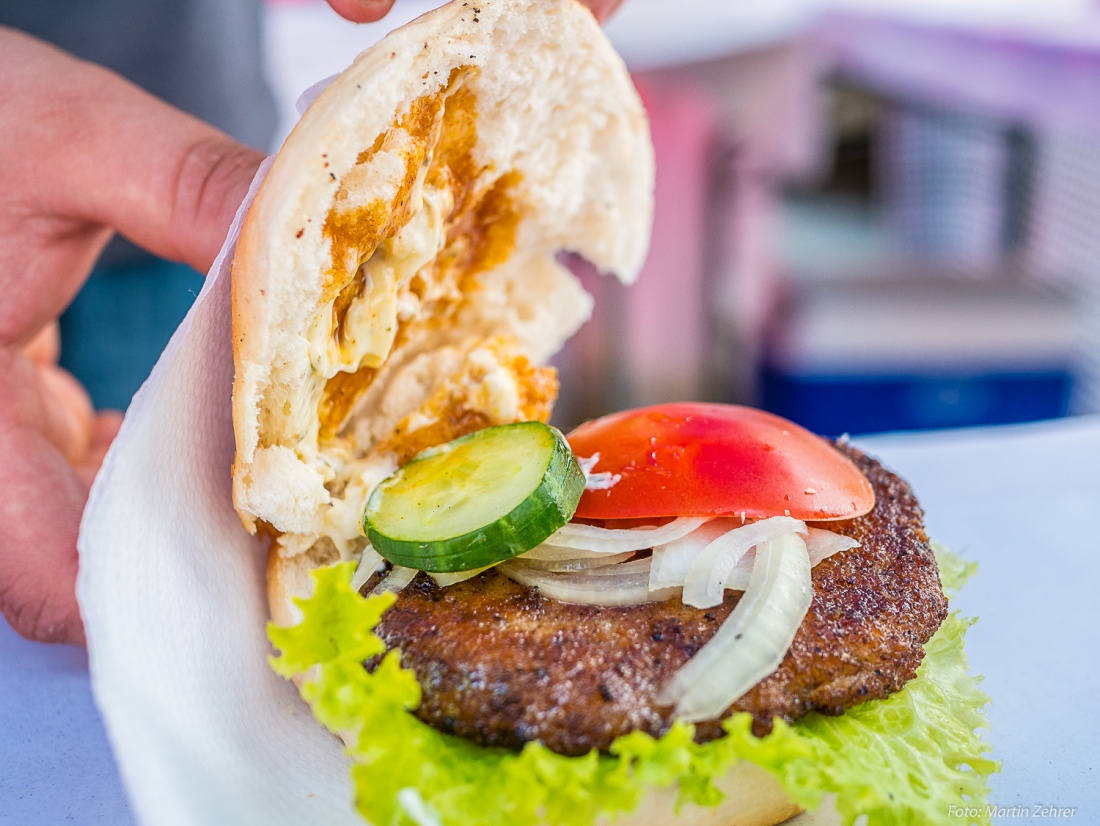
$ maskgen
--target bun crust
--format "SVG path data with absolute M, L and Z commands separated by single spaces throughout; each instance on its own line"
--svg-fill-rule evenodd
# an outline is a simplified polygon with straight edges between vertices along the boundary
M 363 55 L 319 95 L 279 151 L 242 228 L 233 266 L 236 458 L 233 498 L 246 528 L 265 523 L 284 538 L 282 548 L 293 554 L 328 536 L 345 557 L 355 551 L 355 518 L 367 489 L 391 471 L 404 446 L 384 443 L 448 416 L 477 418 L 480 425 L 547 416 L 556 388 L 551 373 L 536 370 L 588 316 L 592 302 L 556 255 L 572 250 L 629 282 L 646 256 L 652 209 L 652 152 L 643 108 L 624 67 L 585 8 L 572 0 L 485 0 L 476 7 L 455 1 L 394 32 Z M 441 426 L 433 439 L 451 439 Z

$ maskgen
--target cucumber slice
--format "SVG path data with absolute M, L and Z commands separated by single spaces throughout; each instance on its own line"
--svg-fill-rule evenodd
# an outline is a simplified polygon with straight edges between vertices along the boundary
M 456 572 L 492 565 L 534 548 L 571 519 L 585 486 L 585 479 L 564 436 L 554 428 L 538 421 L 488 427 L 421 453 L 374 489 L 363 514 L 363 529 L 376 551 L 394 564 L 434 573 Z

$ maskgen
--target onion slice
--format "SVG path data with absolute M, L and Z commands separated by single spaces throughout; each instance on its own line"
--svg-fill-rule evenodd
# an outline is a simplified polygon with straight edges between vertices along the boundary
M 716 518 L 707 522 L 686 536 L 653 548 L 653 561 L 650 584 L 653 589 L 672 587 L 682 587 L 692 562 L 703 548 L 719 537 L 743 524 L 738 519 Z
M 795 533 L 787 533 L 758 545 L 749 585 L 738 604 L 710 641 L 674 675 L 658 694 L 658 703 L 675 706 L 675 717 L 690 722 L 715 719 L 747 691 L 776 670 L 782 661 L 812 601 L 811 567 L 805 541 Z
M 621 554 L 575 548 L 561 547 L 544 543 L 516 557 L 531 561 L 560 562 L 565 561 L 586 559 L 597 560 L 610 557 L 618 558 Z M 634 550 L 621 553 L 632 554 Z
M 585 477 L 585 490 L 608 490 L 621 480 L 621 475 L 608 472 L 594 472 L 594 468 L 600 458 L 600 453 L 596 452 L 590 457 L 575 457 Z
M 500 570 L 512 579 L 524 585 L 538 588 L 542 594 L 550 598 L 569 603 L 608 606 L 621 606 L 668 599 L 676 595 L 679 589 L 669 589 L 653 592 L 649 590 L 649 559 L 639 560 L 577 573 L 555 573 L 539 570 L 515 559 L 499 564 Z
M 665 545 L 654 548 L 650 587 L 654 589 L 683 586 L 692 563 L 705 546 L 727 532 L 744 526 L 738 520 L 717 518 L 705 524 L 687 536 Z M 860 543 L 854 539 L 822 528 L 808 527 L 805 540 L 811 561 L 811 567 L 841 551 L 859 547 Z M 725 590 L 743 591 L 747 588 L 755 557 L 755 550 L 750 550 L 741 557 L 731 569 L 725 581 Z
M 700 551 L 692 562 L 683 584 L 683 600 L 685 604 L 698 608 L 708 608 L 721 604 L 730 574 L 739 561 L 755 546 L 785 534 L 807 532 L 805 523 L 790 517 L 772 517 L 737 528 L 712 541 Z
M 398 593 L 411 583 L 419 572 L 417 569 L 410 568 L 399 566 L 394 566 L 388 575 L 371 592 L 372 596 L 388 592 Z
M 525 565 L 531 569 L 549 572 L 559 572 L 564 573 L 586 571 L 608 567 L 624 562 L 634 556 L 634 552 L 626 552 L 619 554 L 600 554 L 592 556 L 578 557 L 573 550 L 574 556 L 568 558 L 554 559 L 531 558 L 526 554 L 521 554 L 512 560 L 517 563 Z
M 350 586 L 355 592 L 359 592 L 366 583 L 377 571 L 384 561 L 383 557 L 368 543 L 361 554 L 357 567 L 352 577 Z
M 651 558 L 644 558 L 621 563 L 611 566 L 604 566 L 585 572 L 593 577 L 628 576 L 632 578 L 644 575 L 647 584 L 650 576 Z
M 441 587 L 447 587 L 468 580 L 493 567 L 493 565 L 468 570 L 453 572 L 439 573 L 425 572 Z
M 805 539 L 812 567 L 816 567 L 820 562 L 843 550 L 859 547 L 860 543 L 852 538 L 823 529 L 810 527 Z M 726 578 L 725 590 L 744 591 L 748 586 L 755 559 L 755 550 L 750 550 L 737 563 Z
M 859 542 L 853 538 L 824 529 L 809 527 L 806 539 L 807 548 L 811 562 L 811 567 L 815 566 L 825 559 L 830 557 L 839 552 L 860 546 Z
M 568 523 L 548 538 L 544 544 L 562 548 L 568 548 L 607 553 L 617 553 L 650 549 L 657 545 L 665 544 L 689 534 L 709 519 L 709 517 L 683 517 L 658 527 L 643 527 L 624 529 L 610 529 L 577 523 Z

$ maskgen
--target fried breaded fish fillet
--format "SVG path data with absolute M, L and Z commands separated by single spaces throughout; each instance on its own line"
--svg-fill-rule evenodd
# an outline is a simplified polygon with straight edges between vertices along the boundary
M 594 749 L 606 750 L 616 737 L 638 729 L 658 737 L 670 728 L 673 708 L 656 704 L 657 690 L 707 642 L 736 605 L 742 594 L 728 591 L 723 604 L 703 611 L 683 604 L 679 599 L 618 608 L 557 602 L 492 570 L 443 589 L 422 573 L 400 595 L 377 629 L 389 646 L 401 649 L 403 663 L 415 671 L 424 693 L 417 715 L 432 726 L 484 745 L 517 748 L 534 739 L 560 754 L 575 755 Z M 861 518 L 817 525 L 854 538 L 862 544 L 825 560 L 812 570 L 814 600 L 780 668 L 737 701 L 728 712 L 751 711 L 756 734 L 767 733 L 775 716 L 790 722 L 812 710 L 835 714 L 867 700 L 889 696 L 912 678 L 923 656 L 923 647 L 947 615 L 947 606 L 917 500 L 905 482 L 855 448 L 839 446 L 869 477 L 877 496 L 874 510 Z M 697 739 L 710 740 L 723 734 L 718 721 L 697 725 Z

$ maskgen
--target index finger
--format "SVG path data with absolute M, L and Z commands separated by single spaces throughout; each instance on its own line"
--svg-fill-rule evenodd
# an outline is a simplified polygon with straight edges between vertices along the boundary
M 110 226 L 153 253 L 206 271 L 220 247 L 263 154 L 240 144 L 214 128 L 166 104 L 108 70 L 81 61 L 25 35 L 0 28 L 0 161 L 3 165 L 4 191 L 0 196 L 0 237 L 15 242 L 0 247 L 0 277 L 7 295 L 22 306 L 5 308 L 22 323 L 18 335 L 10 329 L 0 331 L 8 341 L 22 340 L 60 311 L 81 281 L 105 237 L 99 228 Z

